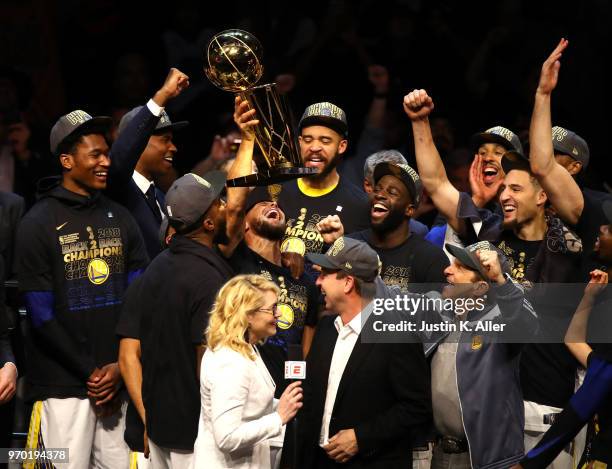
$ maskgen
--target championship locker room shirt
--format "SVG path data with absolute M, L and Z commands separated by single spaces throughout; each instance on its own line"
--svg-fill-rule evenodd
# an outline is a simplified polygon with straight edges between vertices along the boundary
M 365 242 L 376 251 L 382 264 L 380 275 L 384 283 L 388 286 L 398 286 L 403 293 L 412 292 L 420 292 L 424 293 L 431 290 L 432 284 L 442 285 L 446 283 L 444 271 L 449 264 L 448 258 L 439 247 L 427 241 L 411 232 L 407 240 L 399 246 L 389 249 L 382 249 L 374 246 L 371 241 L 372 235 L 372 229 L 350 234 L 347 237 Z
M 130 280 L 142 272 L 149 262 L 139 229 L 127 210 L 98 193 L 88 197 L 73 193 L 59 186 L 49 192 L 26 214 L 19 228 L 16 261 L 20 289 L 25 298 L 31 327 L 27 340 L 30 363 L 28 377 L 35 399 L 86 395 L 84 375 L 98 367 L 117 361 L 118 341 L 115 332 L 124 293 Z
M 280 313 L 280 317 L 277 323 L 277 334 L 267 339 L 266 344 L 272 344 L 282 348 L 286 354 L 288 344 L 301 344 L 303 330 L 305 325 L 316 326 L 318 312 L 319 298 L 318 288 L 313 284 L 301 279 L 297 280 L 292 277 L 289 270 L 271 263 L 250 249 L 242 242 L 235 251 L 230 260 L 230 264 L 237 273 L 244 274 L 256 274 L 262 276 L 278 285 L 281 291 L 279 295 L 277 303 Z
M 324 190 L 312 190 L 306 187 L 301 180 L 291 181 L 278 186 L 278 199 L 281 203 L 287 219 L 287 226 L 281 249 L 283 251 L 297 252 L 303 255 L 307 253 L 322 253 L 324 249 L 323 238 L 316 229 L 316 224 L 329 215 L 338 215 L 343 223 L 345 234 L 367 229 L 370 225 L 370 210 L 367 196 L 362 189 L 341 178 L 337 186 Z

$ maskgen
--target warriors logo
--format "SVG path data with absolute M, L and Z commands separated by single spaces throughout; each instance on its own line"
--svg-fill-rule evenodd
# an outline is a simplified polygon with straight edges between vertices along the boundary
M 99 258 L 91 260 L 88 266 L 87 271 L 90 282 L 96 285 L 100 285 L 104 283 L 109 277 L 110 271 L 108 264 L 103 260 Z
M 289 329 L 293 325 L 295 314 L 294 316 L 294 311 L 292 307 L 286 304 L 278 304 L 278 312 L 281 314 L 277 321 L 277 327 L 284 330 Z

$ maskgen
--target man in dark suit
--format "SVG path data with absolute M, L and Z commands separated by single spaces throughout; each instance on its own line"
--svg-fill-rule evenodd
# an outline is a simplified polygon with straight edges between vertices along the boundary
M 127 113 L 120 122 L 118 132 L 119 136 L 113 145 L 111 154 L 112 158 L 106 192 L 113 199 L 128 208 L 141 230 L 148 254 L 151 260 L 161 251 L 159 236 L 161 222 L 166 216 L 164 198 L 164 194 L 156 184 L 172 170 L 172 161 L 177 149 L 173 142 L 173 132 L 187 125 L 186 121 L 172 123 L 164 108 L 170 100 L 179 95 L 189 84 L 188 76 L 172 67 L 163 85 L 145 105 L 136 107 Z
M 14 319 L 5 304 L 5 280 L 11 279 L 13 270 L 12 265 L 14 243 L 17 226 L 24 212 L 25 204 L 24 199 L 16 194 L 5 192 L 0 192 L 0 447 L 10 447 L 15 406 L 14 396 L 17 382 L 17 370 L 15 357 L 12 350 L 11 329 L 15 328 Z
M 373 299 L 376 289 L 374 282 L 378 274 L 379 264 L 378 256 L 366 243 L 342 237 L 336 240 L 326 254 L 309 254 L 308 259 L 321 268 L 317 283 L 325 297 L 325 308 L 337 314 L 323 317 L 318 326 L 307 361 L 307 378 L 304 383 L 304 407 L 300 417 L 301 462 L 304 468 L 336 467 L 340 464 L 354 468 L 387 468 L 411 466 L 413 439 L 432 419 L 429 369 L 420 343 L 381 343 L 374 340 L 367 343 L 361 337 L 362 324 L 367 323 L 373 308 Z

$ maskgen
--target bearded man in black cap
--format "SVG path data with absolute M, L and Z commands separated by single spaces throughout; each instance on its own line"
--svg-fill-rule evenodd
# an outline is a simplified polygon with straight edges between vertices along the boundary
M 316 224 L 328 215 L 338 215 L 342 221 L 347 233 L 365 229 L 369 226 L 367 198 L 363 190 L 340 176 L 336 166 L 348 147 L 348 128 L 346 116 L 342 109 L 330 102 L 320 102 L 307 107 L 299 123 L 299 141 L 302 160 L 305 167 L 318 169 L 318 173 L 283 184 L 278 199 L 282 204 L 286 214 L 288 223 L 282 247 L 282 252 L 295 252 L 301 255 L 312 252 L 317 253 L 323 252 L 324 243 L 321 235 L 316 229 Z
M 422 186 L 420 178 L 416 171 L 407 164 L 395 164 L 382 162 L 375 166 L 373 174 L 374 187 L 370 197 L 370 214 L 371 228 L 347 236 L 367 243 L 378 253 L 382 263 L 381 277 L 384 283 L 389 286 L 397 285 L 403 292 L 414 291 L 424 292 L 430 290 L 435 286 L 422 284 L 444 284 L 444 270 L 448 265 L 448 259 L 441 249 L 411 232 L 410 220 L 420 201 L 422 193 Z M 338 217 L 328 217 L 317 225 L 326 243 L 331 244 L 338 237 L 343 235 L 343 228 Z

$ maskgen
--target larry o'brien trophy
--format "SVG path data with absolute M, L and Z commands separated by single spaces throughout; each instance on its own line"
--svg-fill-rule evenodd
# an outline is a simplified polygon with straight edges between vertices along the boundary
M 257 119 L 261 122 L 254 128 L 256 142 L 260 151 L 254 153 L 253 157 L 257 167 L 257 173 L 227 181 L 228 186 L 240 187 L 251 186 L 265 186 L 305 176 L 317 172 L 316 168 L 303 168 L 297 147 L 289 109 L 285 97 L 280 95 L 274 83 L 255 86 L 263 74 L 262 55 L 262 47 L 259 41 L 251 34 L 243 30 L 231 29 L 216 34 L 209 42 L 206 53 L 207 64 L 205 68 L 206 75 L 211 82 L 220 89 L 240 94 L 243 99 L 247 100 L 251 109 L 255 109 Z

